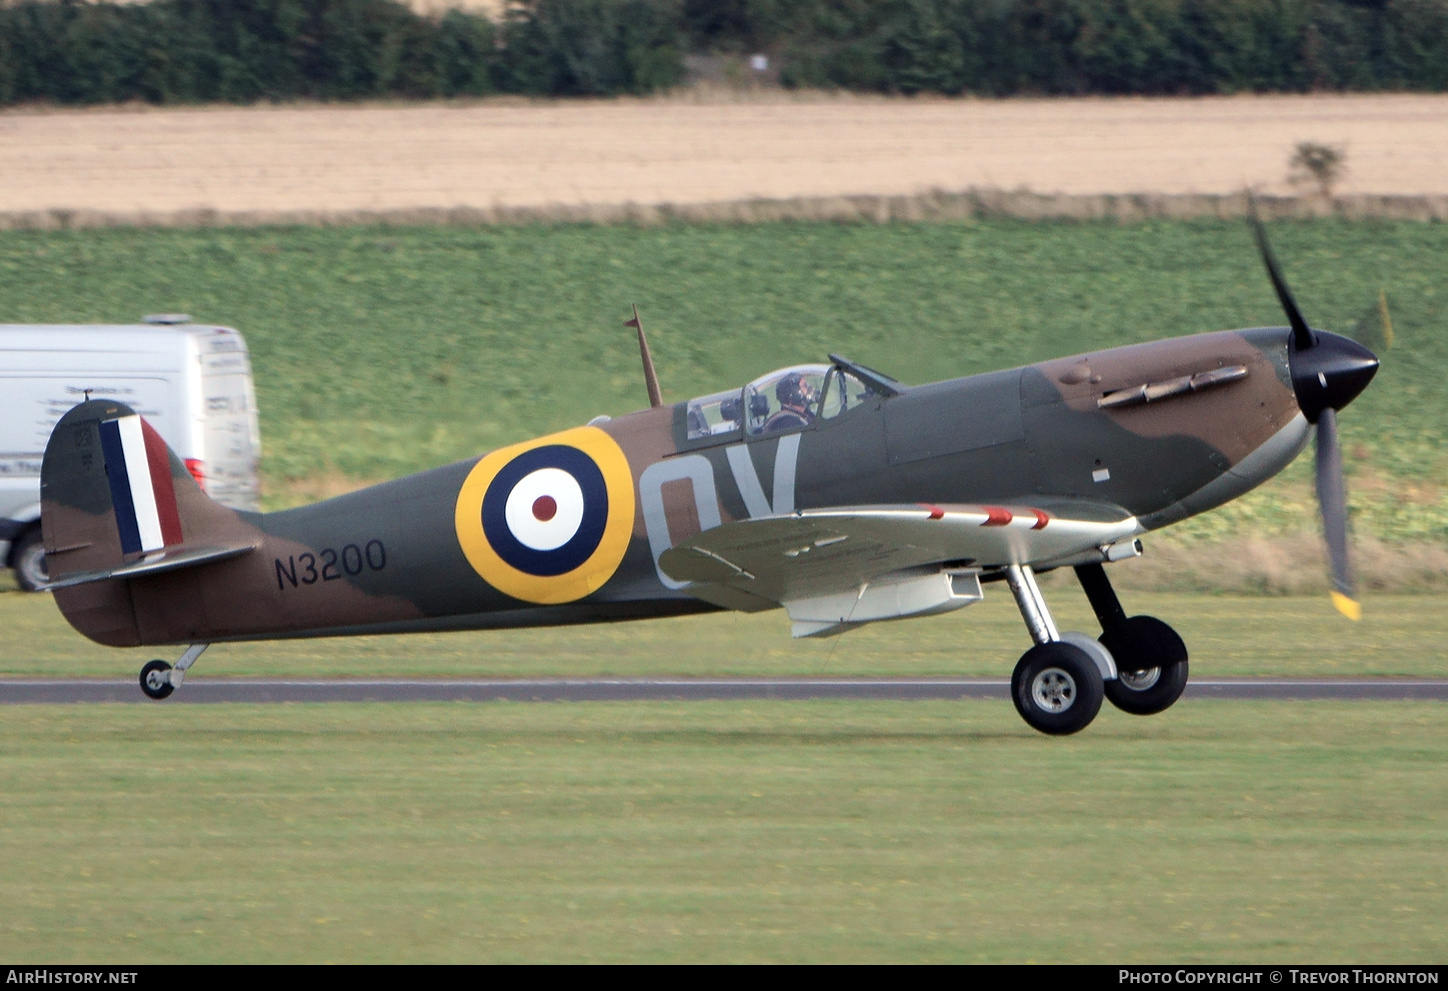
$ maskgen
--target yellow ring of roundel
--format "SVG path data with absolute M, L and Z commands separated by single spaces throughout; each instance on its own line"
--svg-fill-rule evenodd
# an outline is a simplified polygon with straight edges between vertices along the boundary
M 463 553 L 475 571 L 493 587 L 514 598 L 541 604 L 558 604 L 578 600 L 601 588 L 615 573 L 627 549 L 634 523 L 635 501 L 631 470 L 623 451 L 610 435 L 595 427 L 579 427 L 494 451 L 481 459 L 469 473 L 458 494 L 455 511 L 455 531 Z M 497 474 L 522 453 L 548 445 L 565 445 L 583 452 L 599 467 L 608 495 L 608 511 L 602 538 L 591 556 L 574 570 L 555 576 L 534 576 L 512 567 L 497 554 L 484 533 L 481 516 L 484 497 Z

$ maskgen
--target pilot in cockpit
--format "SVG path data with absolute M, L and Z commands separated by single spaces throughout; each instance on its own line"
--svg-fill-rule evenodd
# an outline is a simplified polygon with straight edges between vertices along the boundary
M 802 373 L 792 372 L 782 377 L 776 386 L 776 395 L 781 407 L 763 424 L 762 433 L 768 433 L 808 426 L 814 422 L 815 416 L 812 408 L 818 398 L 812 385 Z

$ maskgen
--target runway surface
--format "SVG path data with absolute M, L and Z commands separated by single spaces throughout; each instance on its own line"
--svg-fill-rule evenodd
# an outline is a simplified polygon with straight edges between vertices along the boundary
M 894 700 L 964 699 L 1008 699 L 1008 679 L 692 679 L 387 680 L 294 680 L 280 681 L 212 680 L 200 678 L 187 682 L 168 700 L 168 704 L 468 701 L 615 701 L 867 699 Z M 1185 696 L 1187 700 L 1216 699 L 1378 700 L 1448 700 L 1448 679 L 1314 680 L 1256 679 L 1203 679 L 1189 683 Z M 148 703 L 134 680 L 0 680 L 0 704 Z

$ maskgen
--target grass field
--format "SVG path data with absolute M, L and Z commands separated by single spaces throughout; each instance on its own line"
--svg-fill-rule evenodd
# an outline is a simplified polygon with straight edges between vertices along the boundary
M 508 442 L 644 405 L 636 352 L 622 323 L 632 301 L 641 304 L 667 398 L 680 399 L 737 384 L 772 368 L 838 351 L 916 383 L 1152 338 L 1283 320 L 1241 223 L 1000 223 L 863 225 L 793 223 L 747 226 L 191 230 L 0 232 L 0 318 L 15 322 L 130 322 L 146 312 L 177 311 L 242 328 L 251 346 L 262 418 L 268 502 L 273 506 L 458 459 Z M 1448 541 L 1448 313 L 1443 285 L 1448 228 L 1440 224 L 1314 222 L 1274 224 L 1273 236 L 1298 296 L 1316 324 L 1342 330 L 1373 323 L 1379 290 L 1388 293 L 1397 341 L 1374 385 L 1341 419 L 1359 533 L 1396 541 Z M 1177 529 L 1184 539 L 1283 534 L 1312 528 L 1308 458 L 1263 492 Z
M 872 625 L 828 641 L 791 641 L 783 611 L 751 615 L 731 613 L 643 622 L 542 629 L 215 645 L 199 661 L 191 677 L 370 677 L 927 676 L 1008 676 L 1029 641 L 1013 600 L 999 585 L 988 587 L 985 602 L 946 616 Z M 1363 621 L 1352 624 L 1336 614 L 1325 597 L 1264 597 L 1135 592 L 1123 595 L 1128 610 L 1161 616 L 1180 630 L 1190 649 L 1193 676 L 1375 677 L 1380 676 L 1448 677 L 1448 594 L 1367 596 Z M 0 594 L 0 629 L 5 631 L 0 677 L 134 677 L 146 659 L 157 656 L 175 661 L 176 648 L 113 649 L 92 644 L 70 629 L 46 595 Z M 1044 586 L 1060 629 L 1099 630 L 1075 582 L 1053 576 Z
M 1005 703 L 854 703 L 4 707 L 0 713 L 0 954 L 12 962 L 637 961 L 1441 962 L 1448 944 L 1441 921 L 1448 912 L 1448 778 L 1443 706 L 1412 703 L 1238 703 L 1202 701 L 1147 720 L 1108 712 L 1083 736 L 1052 740 L 1030 732 Z

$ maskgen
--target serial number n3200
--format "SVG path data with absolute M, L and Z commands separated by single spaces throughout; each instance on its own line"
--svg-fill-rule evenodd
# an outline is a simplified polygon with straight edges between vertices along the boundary
M 348 543 L 339 550 L 325 547 L 315 554 L 310 551 L 290 556 L 284 561 L 279 557 L 274 559 L 278 587 L 282 590 L 360 575 L 364 570 L 381 571 L 387 566 L 386 551 L 381 540 L 373 539 L 362 545 Z

